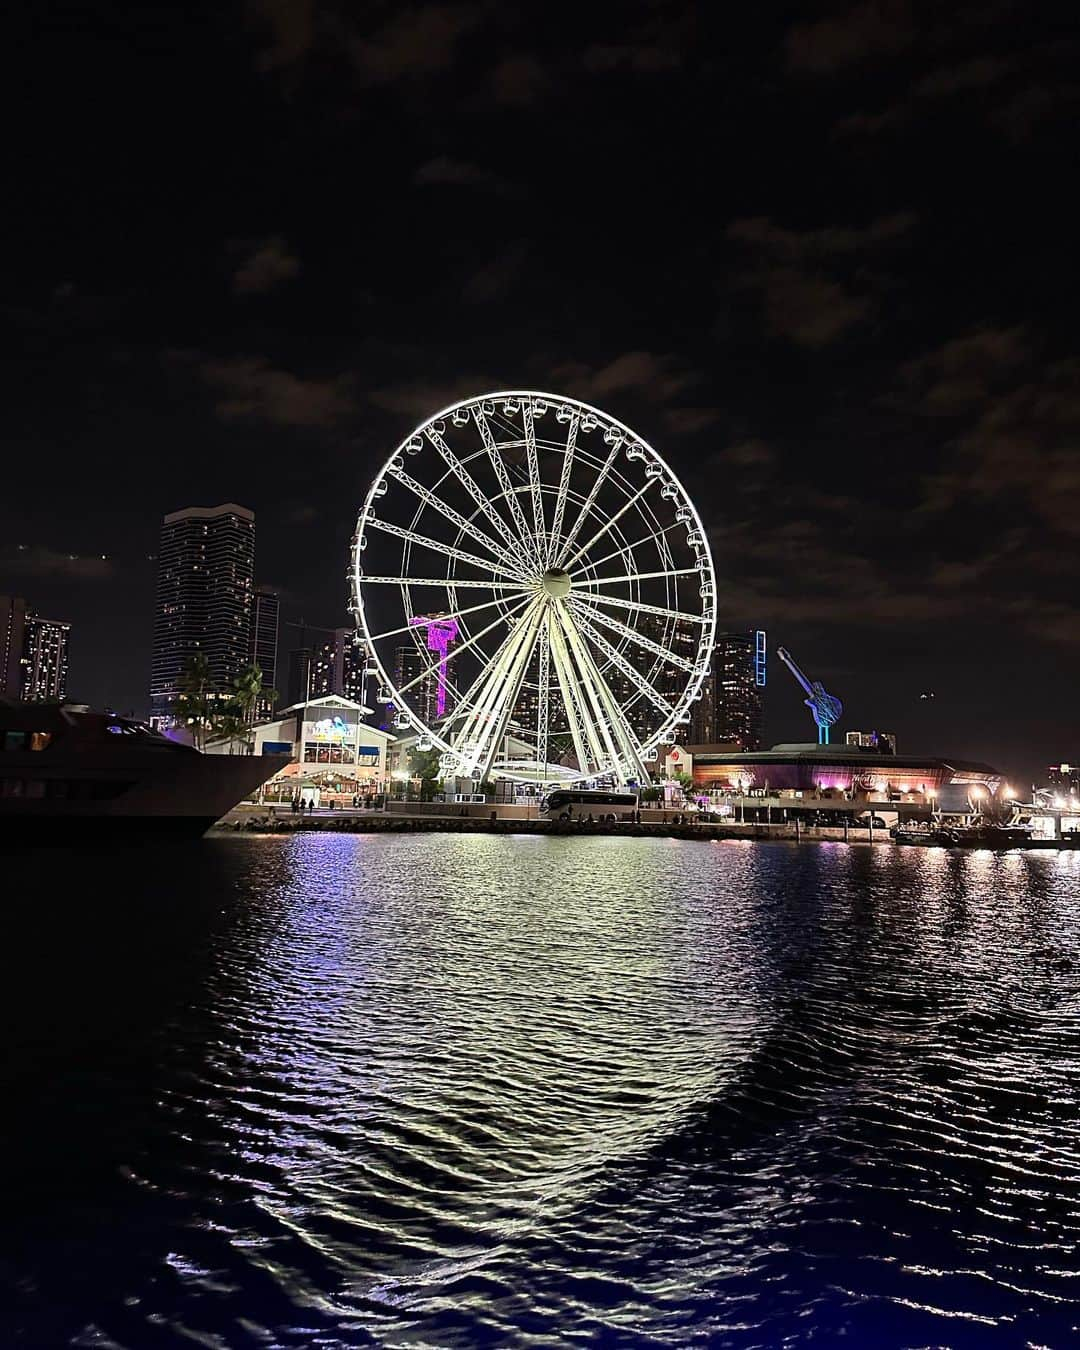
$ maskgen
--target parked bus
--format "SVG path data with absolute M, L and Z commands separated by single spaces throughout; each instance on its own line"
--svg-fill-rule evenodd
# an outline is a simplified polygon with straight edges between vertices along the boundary
M 551 792 L 541 804 L 540 817 L 565 821 L 586 818 L 591 814 L 594 821 L 610 821 L 624 819 L 632 819 L 638 808 L 638 794 L 633 791 L 595 790 L 570 788 L 560 789 Z

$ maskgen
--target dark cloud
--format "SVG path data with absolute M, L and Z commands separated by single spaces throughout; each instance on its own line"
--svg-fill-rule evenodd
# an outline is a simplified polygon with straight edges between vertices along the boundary
M 462 298 L 471 303 L 485 303 L 505 298 L 512 289 L 526 265 L 530 250 L 530 241 L 518 240 L 508 244 L 473 273 L 462 286 Z
M 669 402 L 699 382 L 702 377 L 696 372 L 682 367 L 675 356 L 655 354 L 647 351 L 630 351 L 599 367 L 591 367 L 584 363 L 565 363 L 557 365 L 549 372 L 557 387 L 563 387 L 572 395 L 586 402 L 600 402 L 614 395 L 630 391 L 647 390 L 652 400 L 663 403 Z
M 459 160 L 449 156 L 441 155 L 423 162 L 415 171 L 412 181 L 418 186 L 446 186 L 474 188 L 492 192 L 499 195 L 512 195 L 516 190 L 512 182 L 500 175 L 468 161 Z
M 115 576 L 115 564 L 109 557 L 61 552 L 47 546 L 33 545 L 17 545 L 0 555 L 0 575 L 9 575 L 21 578 L 63 578 L 82 581 L 109 581 Z
M 250 419 L 286 427 L 327 429 L 341 423 L 355 410 L 352 376 L 344 375 L 323 379 L 305 378 L 285 370 L 275 368 L 263 357 L 237 357 L 204 361 L 199 368 L 202 378 L 217 396 L 216 411 L 223 420 Z
M 396 80 L 428 75 L 445 69 L 452 65 L 457 55 L 457 43 L 483 18 L 480 5 L 463 3 L 395 6 L 389 18 L 371 34 L 350 33 L 347 39 L 348 49 L 357 72 L 369 82 L 382 84 Z
M 257 59 L 258 69 L 268 73 L 288 74 L 305 65 L 316 51 L 345 60 L 363 84 L 384 85 L 397 80 L 430 75 L 450 67 L 456 58 L 458 41 L 484 17 L 480 4 L 460 3 L 354 7 L 340 0 L 319 5 L 310 0 L 249 0 L 249 11 L 261 38 Z
M 893 55 L 908 49 L 916 38 L 916 26 L 911 5 L 903 0 L 869 0 L 832 17 L 796 24 L 788 31 L 785 41 L 787 64 L 791 70 L 812 74 L 831 74 L 842 69 Z
M 299 275 L 300 269 L 299 260 L 289 252 L 285 240 L 280 236 L 272 236 L 247 249 L 246 255 L 234 274 L 233 291 L 239 295 L 263 294 Z
M 586 70 L 596 73 L 623 71 L 638 73 L 667 72 L 677 68 L 681 62 L 680 53 L 672 47 L 658 44 L 647 43 L 627 44 L 598 44 L 588 47 L 583 54 L 582 62 Z
M 439 410 L 448 407 L 462 399 L 475 396 L 486 391 L 496 391 L 503 387 L 498 379 L 488 376 L 465 373 L 442 382 L 421 377 L 395 383 L 379 389 L 369 390 L 366 395 L 368 402 L 378 409 L 418 422 L 426 419 Z
M 781 227 L 764 216 L 736 220 L 728 227 L 728 238 L 743 248 L 749 262 L 740 275 L 738 285 L 758 292 L 766 331 L 809 348 L 825 348 L 872 314 L 874 302 L 863 274 L 859 289 L 848 278 L 852 258 L 871 254 L 905 239 L 917 224 L 912 213 L 900 213 L 880 218 L 863 227 L 829 226 L 800 232 Z
M 533 104 L 550 92 L 552 85 L 552 79 L 546 67 L 534 57 L 521 55 L 506 56 L 496 64 L 491 75 L 491 93 L 498 104 L 510 107 L 526 107 Z

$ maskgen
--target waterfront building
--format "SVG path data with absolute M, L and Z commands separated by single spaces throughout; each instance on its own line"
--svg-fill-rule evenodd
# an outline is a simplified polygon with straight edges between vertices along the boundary
M 62 702 L 67 695 L 69 622 L 45 618 L 32 612 L 23 597 L 0 596 L 0 697 L 13 702 Z
M 853 746 L 794 743 L 777 745 L 768 750 L 749 752 L 710 745 L 688 746 L 682 751 L 682 759 L 691 758 L 694 787 L 722 792 L 787 793 L 818 795 L 822 793 L 856 794 L 875 799 L 888 796 L 933 798 L 951 786 L 981 788 L 993 793 L 1001 782 L 1000 773 L 983 763 L 926 756 L 900 756 L 887 751 Z
M 262 675 L 263 689 L 267 691 L 258 701 L 255 712 L 257 721 L 266 720 L 272 713 L 275 700 L 272 691 L 277 690 L 277 660 L 279 625 L 279 597 L 275 592 L 260 587 L 254 592 L 250 633 L 249 663 L 258 666 Z
M 263 794 L 266 801 L 289 801 L 299 791 L 319 793 L 321 798 L 332 797 L 346 801 L 382 790 L 388 775 L 387 752 L 396 737 L 366 721 L 373 710 L 359 702 L 334 694 L 303 701 L 280 710 L 276 717 L 253 728 L 251 748 L 255 754 L 288 754 L 288 763 L 267 784 Z M 224 738 L 208 743 L 207 753 L 227 754 L 246 753 L 249 747 L 244 741 Z
M 22 662 L 24 647 L 27 607 L 25 598 L 0 594 L 0 698 L 15 702 L 22 698 Z
M 213 507 L 188 507 L 164 516 L 159 553 L 151 677 L 151 723 L 168 725 L 186 667 L 197 652 L 205 653 L 213 685 L 224 691 L 250 658 L 254 583 L 255 513 L 232 502 Z
M 760 749 L 763 737 L 764 699 L 767 677 L 767 638 L 764 630 L 718 634 L 712 651 L 709 671 L 691 719 L 690 740 L 700 744 L 730 743 L 742 750 L 753 751 Z

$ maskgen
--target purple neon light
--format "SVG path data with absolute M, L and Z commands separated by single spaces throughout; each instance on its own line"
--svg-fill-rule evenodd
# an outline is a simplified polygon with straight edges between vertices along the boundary
M 458 637 L 459 631 L 456 619 L 420 616 L 409 619 L 410 625 L 426 627 L 426 644 L 428 649 L 439 654 L 440 660 L 437 673 L 438 685 L 436 697 L 436 715 L 439 719 L 445 716 L 447 697 L 447 683 L 446 679 L 448 659 L 447 655 L 449 647 Z

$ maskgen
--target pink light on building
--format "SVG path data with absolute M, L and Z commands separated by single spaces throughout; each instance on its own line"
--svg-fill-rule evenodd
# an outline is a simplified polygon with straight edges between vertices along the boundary
M 426 627 L 426 645 L 429 650 L 438 654 L 440 658 L 437 672 L 436 713 L 437 719 L 446 715 L 448 649 L 460 634 L 456 619 L 422 616 L 417 616 L 409 620 L 410 625 Z

